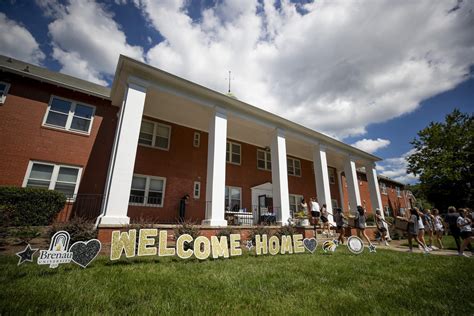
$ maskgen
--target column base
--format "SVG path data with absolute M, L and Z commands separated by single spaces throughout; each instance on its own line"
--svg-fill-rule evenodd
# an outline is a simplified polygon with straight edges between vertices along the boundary
M 226 220 L 222 220 L 206 219 L 208 220 L 203 220 L 201 223 L 201 225 L 205 226 L 218 227 L 225 227 L 227 226 L 227 222 Z
M 120 217 L 103 216 L 98 219 L 98 223 L 100 224 L 111 225 L 125 225 L 130 223 L 130 219 L 128 216 Z

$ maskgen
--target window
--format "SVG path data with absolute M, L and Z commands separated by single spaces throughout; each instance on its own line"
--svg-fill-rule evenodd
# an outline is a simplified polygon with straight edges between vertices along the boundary
M 193 146 L 196 147 L 200 147 L 200 138 L 201 134 L 198 132 L 194 132 L 193 141 Z
M 171 126 L 152 121 L 142 120 L 139 137 L 139 144 L 149 146 L 155 147 L 160 149 L 169 150 L 170 138 Z
M 334 184 L 336 183 L 335 178 L 335 170 L 332 168 L 328 168 L 328 172 L 329 180 L 330 184 Z
M 226 211 L 239 212 L 239 211 L 241 207 L 241 188 L 237 187 L 226 186 L 225 189 L 225 209 Z
M 75 194 L 77 194 L 78 187 L 81 174 L 83 168 L 77 167 L 48 163 L 30 161 L 25 179 L 23 185 L 25 187 L 33 187 L 42 188 L 59 191 L 64 193 L 68 199 L 73 199 Z
M 0 82 L 0 104 L 4 104 L 6 100 L 6 96 L 7 96 L 10 85 L 11 84 L 9 84 L 5 82 Z
M 288 174 L 290 175 L 297 176 L 301 176 L 301 165 L 300 160 L 292 158 L 287 158 L 287 164 Z
M 258 169 L 267 170 L 271 170 L 271 152 L 262 150 L 261 149 L 257 149 L 257 167 Z
M 290 209 L 290 213 L 291 217 L 294 217 L 294 215 L 298 210 L 300 204 L 303 198 L 303 196 L 301 195 L 290 194 L 289 197 Z
M 337 208 L 338 208 L 338 201 L 335 199 L 331 199 L 331 202 L 333 210 Z
M 396 189 L 397 197 L 401 197 L 401 191 L 400 187 L 397 186 Z
M 134 205 L 138 205 L 158 207 L 163 207 L 165 188 L 166 179 L 161 177 L 148 176 L 138 175 L 134 175 L 133 177 L 130 196 L 129 200 L 129 204 Z
M 380 189 L 382 194 L 387 194 L 387 190 L 386 185 L 384 182 L 380 182 Z
M 197 181 L 195 183 L 194 181 L 193 196 L 195 199 L 199 199 L 200 197 L 200 193 L 201 183 Z
M 237 164 L 241 165 L 241 145 L 237 143 L 229 142 L 227 142 L 226 147 L 226 161 L 230 163 Z
M 43 125 L 50 126 L 67 130 L 85 133 L 89 133 L 91 128 L 95 111 L 95 107 L 56 97 L 52 97 L 45 117 Z

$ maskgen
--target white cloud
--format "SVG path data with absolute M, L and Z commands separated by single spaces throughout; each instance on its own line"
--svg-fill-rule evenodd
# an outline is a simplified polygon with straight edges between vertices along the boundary
M 406 170 L 408 165 L 406 158 L 416 151 L 413 149 L 398 157 L 390 158 L 384 160 L 377 165 L 377 169 L 380 174 L 395 180 L 406 184 L 410 184 L 418 182 L 418 177 L 416 177 L 412 174 L 407 174 Z
M 322 0 L 302 6 L 306 13 L 302 15 L 290 1 L 282 1 L 277 9 L 272 0 L 262 2 L 248 0 L 220 1 L 211 8 L 204 9 L 200 20 L 192 20 L 187 11 L 190 1 L 160 1 L 142 0 L 137 6 L 165 39 L 147 52 L 146 57 L 148 62 L 166 70 L 222 92 L 226 91 L 225 77 L 228 69 L 234 70 L 233 93 L 240 99 L 315 129 L 341 138 L 364 134 L 367 124 L 385 121 L 415 110 L 422 100 L 451 88 L 463 81 L 474 61 L 474 47 L 472 13 L 474 2 L 468 1 L 462 3 L 459 10 L 447 12 L 456 5 L 456 1 L 418 1 L 414 2 L 370 1 L 365 2 Z
M 374 153 L 378 150 L 386 147 L 391 143 L 390 140 L 378 138 L 376 139 L 363 139 L 358 141 L 351 145 L 369 153 Z
M 91 0 L 70 0 L 66 5 L 55 7 L 52 3 L 57 1 L 45 0 L 37 2 L 44 10 L 45 14 L 56 18 L 48 27 L 53 47 L 53 56 L 62 66 L 61 72 L 67 73 L 84 79 L 106 85 L 105 77 L 114 74 L 119 54 L 123 54 L 139 60 L 143 60 L 143 49 L 138 46 L 128 45 L 125 34 L 114 20 L 112 14 L 102 6 Z M 59 8 L 55 12 L 54 8 Z
M 41 62 L 45 57 L 34 37 L 32 35 L 26 28 L 12 20 L 9 19 L 5 14 L 0 12 L 0 25 L 2 30 L 0 33 L 0 54 L 35 64 L 41 64 Z

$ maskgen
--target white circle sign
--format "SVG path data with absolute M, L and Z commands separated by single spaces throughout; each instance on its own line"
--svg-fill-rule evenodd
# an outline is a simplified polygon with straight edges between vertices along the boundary
M 350 252 L 351 252 L 354 254 L 360 254 L 363 252 L 364 246 L 363 241 L 358 237 L 356 236 L 352 236 L 348 238 L 347 242 L 347 246 Z

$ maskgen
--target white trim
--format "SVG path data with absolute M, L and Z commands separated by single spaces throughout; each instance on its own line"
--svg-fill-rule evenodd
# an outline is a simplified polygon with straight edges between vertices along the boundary
M 236 165 L 241 165 L 242 161 L 242 147 L 241 143 L 239 143 L 227 140 L 226 143 L 226 156 L 227 154 L 227 144 L 229 144 L 229 159 L 228 161 L 226 157 L 226 163 L 228 163 Z M 232 161 L 232 157 L 233 151 L 232 150 L 233 146 L 238 146 L 239 148 L 239 163 L 234 162 Z
M 0 84 L 4 84 L 6 86 L 2 94 L 0 94 L 0 105 L 5 103 L 11 84 L 3 81 L 0 81 Z
M 166 185 L 166 178 L 164 177 L 139 174 L 134 173 L 132 179 L 132 183 L 133 181 L 133 177 L 138 177 L 145 178 L 145 186 L 144 199 L 143 203 L 134 202 L 130 202 L 130 196 L 128 205 L 131 206 L 143 206 L 150 207 L 163 208 L 164 206 L 165 193 Z M 163 181 L 163 185 L 162 194 L 161 204 L 153 204 L 147 203 L 147 199 L 149 195 L 150 185 L 151 179 L 155 180 L 159 180 Z M 128 195 L 131 195 L 131 190 L 134 188 L 130 187 L 130 194 Z
M 225 188 L 228 189 L 229 194 L 228 196 L 228 200 L 224 199 L 225 201 L 226 202 L 228 202 L 230 209 L 232 199 L 231 194 L 231 190 L 233 189 L 237 189 L 239 192 L 239 210 L 242 209 L 242 188 L 240 187 L 230 186 L 226 185 Z M 224 198 L 225 198 L 225 192 L 224 194 Z M 225 203 L 224 204 L 225 207 Z M 232 211 L 231 209 L 230 211 Z
M 287 173 L 288 175 L 298 177 L 302 177 L 302 167 L 301 160 L 299 159 L 288 156 L 287 157 L 287 161 L 290 160 L 292 161 L 292 165 L 294 174 L 291 174 L 288 168 Z M 300 172 L 300 175 L 296 174 L 295 161 L 298 161 L 300 166 L 299 168 Z
M 62 97 L 55 95 L 51 95 L 48 105 L 47 110 L 43 118 L 42 126 L 50 128 L 76 133 L 84 135 L 89 135 L 93 125 L 96 110 L 95 106 L 82 102 Z M 56 125 L 46 123 L 49 114 L 51 109 L 52 102 L 54 98 L 61 100 L 71 103 L 68 114 L 62 113 L 63 115 L 67 115 L 66 125 L 63 127 Z M 92 115 L 91 115 L 89 127 L 87 131 L 76 130 L 71 128 L 72 121 L 74 117 L 77 104 L 88 107 L 92 108 Z M 80 118 L 83 119 L 88 119 L 86 118 Z
M 271 152 L 264 149 L 258 148 L 257 149 L 257 169 L 267 171 L 271 171 L 271 167 L 269 168 L 267 168 L 267 164 L 270 163 L 271 165 Z M 258 162 L 260 160 L 258 156 L 259 152 L 262 152 L 264 155 L 264 160 L 265 167 L 263 168 L 259 167 Z M 267 159 L 267 154 L 270 155 L 270 160 Z
M 387 187 L 385 182 L 381 181 L 379 182 L 380 184 L 380 193 L 384 195 L 388 195 Z
M 193 188 L 193 197 L 194 199 L 198 199 L 200 198 L 201 188 L 201 182 L 199 181 L 194 181 Z M 196 186 L 197 184 L 197 188 L 198 194 L 196 194 Z
M 38 164 L 52 166 L 53 170 L 51 177 L 49 181 L 49 185 L 48 190 L 54 190 L 55 186 L 56 186 L 60 168 L 62 167 L 76 169 L 78 170 L 77 177 L 76 181 L 73 195 L 76 196 L 78 191 L 82 174 L 82 167 L 76 166 L 57 163 L 46 162 L 33 160 L 30 160 L 28 165 L 22 185 L 22 187 L 27 187 L 28 179 L 29 181 L 32 168 L 35 163 Z M 67 201 L 72 202 L 76 199 L 73 197 L 67 199 Z
M 303 199 L 304 197 L 303 195 L 297 194 L 291 194 L 290 192 L 289 197 L 289 202 L 290 212 L 292 211 L 291 208 L 291 198 L 293 197 L 295 198 L 295 202 L 296 210 L 294 211 L 295 213 L 299 212 L 299 205 L 298 201 Z M 294 216 L 294 213 L 290 215 Z
M 200 147 L 201 133 L 196 131 L 195 131 L 193 135 L 193 145 L 195 148 L 199 148 Z
M 170 125 L 142 118 L 142 122 L 146 122 L 151 123 L 153 124 L 152 145 L 142 144 L 140 142 L 140 138 L 138 141 L 138 145 L 141 146 L 145 147 L 158 149 L 166 151 L 169 151 L 171 140 L 171 138 L 172 126 Z M 157 128 L 158 126 L 167 127 L 169 130 L 168 137 L 168 141 L 167 148 L 166 148 L 155 146 L 155 143 L 157 135 Z M 138 133 L 141 133 L 141 123 L 140 126 L 140 132 Z
M 336 170 L 333 168 L 328 166 L 327 168 L 328 170 L 328 175 L 329 183 L 332 184 L 336 184 L 336 179 L 337 175 L 336 174 Z M 331 179 L 331 172 L 333 177 L 332 178 L 332 182 Z

